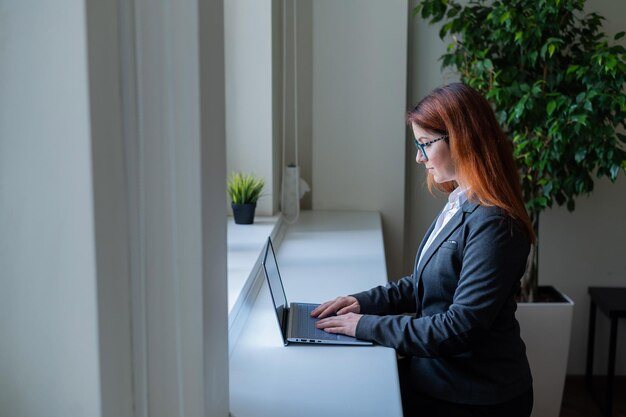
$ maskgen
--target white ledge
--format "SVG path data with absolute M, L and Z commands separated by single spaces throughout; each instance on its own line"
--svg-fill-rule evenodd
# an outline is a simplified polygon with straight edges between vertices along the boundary
M 247 316 L 241 325 L 236 343 L 231 339 L 229 382 L 231 414 L 238 417 L 313 417 L 321 416 L 400 417 L 402 413 L 395 350 L 380 346 L 361 347 L 306 345 L 284 347 L 276 317 L 276 312 L 263 274 L 260 270 L 255 281 L 260 289 L 255 291 L 245 308 Z M 302 211 L 296 224 L 277 227 L 276 252 L 287 300 L 302 302 L 321 302 L 342 294 L 348 294 L 387 283 L 381 220 L 378 212 Z
M 254 224 L 250 225 L 236 225 L 232 217 L 228 217 L 227 232 L 227 257 L 229 329 L 229 337 L 231 348 L 236 340 L 242 323 L 246 321 L 250 303 L 259 291 L 261 281 L 259 278 L 261 274 L 260 265 L 262 251 L 269 235 L 278 245 L 282 237 L 281 228 L 283 223 L 281 214 L 270 217 L 255 217 Z

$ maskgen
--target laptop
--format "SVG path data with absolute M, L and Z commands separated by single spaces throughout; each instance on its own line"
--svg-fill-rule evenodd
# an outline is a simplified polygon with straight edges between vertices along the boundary
M 319 304 L 301 303 L 292 303 L 288 304 L 278 267 L 272 242 L 270 237 L 268 237 L 262 264 L 275 308 L 278 323 L 285 347 L 291 343 L 324 344 L 349 345 L 370 345 L 374 343 L 344 335 L 328 333 L 315 327 L 316 319 L 309 315 Z

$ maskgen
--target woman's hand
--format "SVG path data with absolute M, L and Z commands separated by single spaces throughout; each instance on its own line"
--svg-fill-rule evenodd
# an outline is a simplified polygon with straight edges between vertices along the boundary
M 350 312 L 344 314 L 325 318 L 316 322 L 316 327 L 330 333 L 338 333 L 350 336 L 355 337 L 356 329 L 358 323 L 362 315 Z
M 339 333 L 355 337 L 356 327 L 362 315 L 356 313 L 360 313 L 360 306 L 357 299 L 351 296 L 342 296 L 330 301 L 323 303 L 311 312 L 311 316 L 321 319 L 316 322 L 316 327 L 330 333 Z
M 349 313 L 360 313 L 360 306 L 357 299 L 351 296 L 342 296 L 322 304 L 316 308 L 311 312 L 311 316 L 321 319 L 334 315 L 343 315 Z

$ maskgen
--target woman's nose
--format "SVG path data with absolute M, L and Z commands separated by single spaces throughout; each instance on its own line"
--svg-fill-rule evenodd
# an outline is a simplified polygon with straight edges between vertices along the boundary
M 420 163 L 424 163 L 426 160 L 423 156 L 422 152 L 419 150 L 417 150 L 416 157 L 415 159 L 418 164 Z

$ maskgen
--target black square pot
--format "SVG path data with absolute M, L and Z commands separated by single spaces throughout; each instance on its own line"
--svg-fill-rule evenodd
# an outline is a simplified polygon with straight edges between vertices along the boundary
M 255 211 L 256 207 L 256 203 L 246 204 L 239 204 L 231 203 L 232 211 L 233 209 L 234 220 L 236 224 L 253 224 Z

